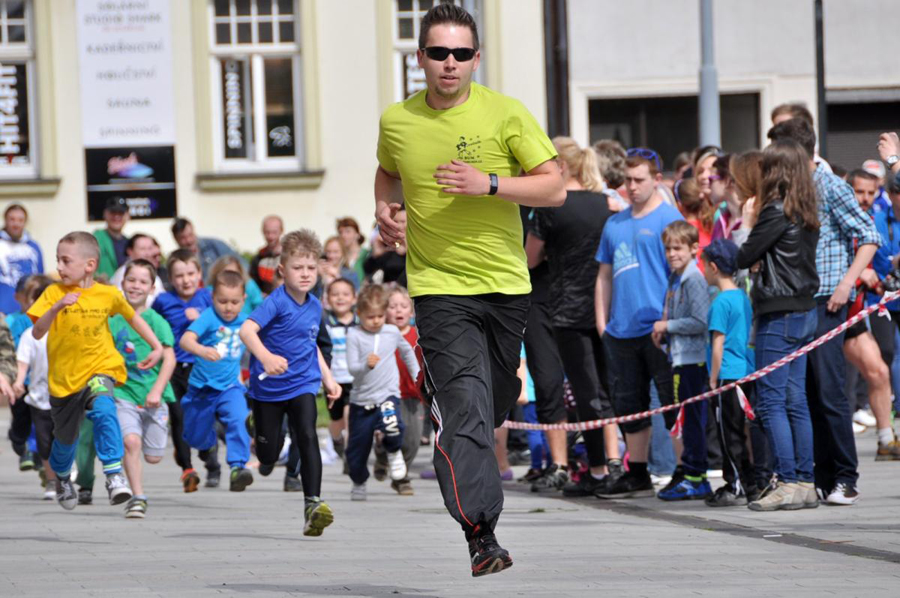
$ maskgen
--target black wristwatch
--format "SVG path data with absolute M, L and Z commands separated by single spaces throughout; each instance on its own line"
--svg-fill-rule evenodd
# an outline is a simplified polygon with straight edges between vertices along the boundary
M 490 185 L 490 189 L 488 195 L 495 195 L 498 191 L 499 179 L 496 173 L 489 173 Z

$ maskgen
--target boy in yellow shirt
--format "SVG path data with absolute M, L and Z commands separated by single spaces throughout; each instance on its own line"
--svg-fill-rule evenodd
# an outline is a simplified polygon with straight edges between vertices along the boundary
M 54 426 L 54 438 L 49 463 L 57 476 L 55 497 L 64 509 L 73 510 L 77 503 L 77 494 L 70 475 L 76 452 L 79 428 L 85 414 L 93 422 L 95 447 L 107 478 L 106 484 L 111 504 L 119 504 L 131 498 L 132 494 L 122 470 L 123 445 L 113 393 L 114 386 L 124 384 L 128 376 L 124 360 L 116 348 L 108 324 L 108 318 L 116 314 L 122 315 L 132 327 L 152 348 L 146 359 L 137 366 L 141 369 L 151 369 L 160 359 L 164 348 L 144 320 L 138 316 L 117 288 L 93 282 L 99 261 L 99 247 L 95 238 L 87 232 L 72 232 L 61 238 L 57 248 L 58 271 L 62 282 L 49 286 L 26 313 L 34 323 L 33 336 L 38 340 L 49 332 L 47 341 L 51 414 Z

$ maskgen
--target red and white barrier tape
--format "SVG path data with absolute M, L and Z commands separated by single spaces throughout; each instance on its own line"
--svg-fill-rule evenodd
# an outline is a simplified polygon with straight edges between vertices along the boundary
M 507 421 L 502 426 L 511 429 L 537 431 L 551 430 L 582 431 L 595 430 L 607 425 L 625 423 L 640 420 L 676 409 L 680 409 L 685 405 L 705 400 L 736 388 L 738 385 L 757 380 L 819 347 L 840 334 L 875 311 L 880 310 L 886 314 L 884 305 L 900 297 L 900 291 L 886 292 L 879 302 L 864 309 L 833 330 L 814 340 L 807 345 L 769 365 L 739 380 L 677 403 L 634 414 L 584 422 L 552 424 L 541 424 Z M 749 403 L 744 396 L 740 405 L 752 420 Z

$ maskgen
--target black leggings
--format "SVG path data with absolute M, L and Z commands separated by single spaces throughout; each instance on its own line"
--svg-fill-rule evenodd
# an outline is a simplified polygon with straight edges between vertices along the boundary
M 613 411 L 608 396 L 602 342 L 595 328 L 581 329 L 556 328 L 556 341 L 576 403 L 578 421 L 589 421 L 613 416 Z M 590 467 L 598 467 L 606 465 L 603 429 L 582 432 Z
M 283 446 L 284 438 L 282 422 L 286 413 L 293 444 L 300 450 L 300 474 L 305 498 L 318 497 L 321 491 L 322 463 L 316 430 L 317 409 L 315 395 L 311 394 L 304 394 L 289 400 L 273 402 L 251 401 L 256 431 L 256 454 L 261 464 L 272 465 L 277 461 Z
M 189 363 L 177 363 L 170 380 L 171 385 L 176 398 L 175 402 L 168 405 L 172 439 L 175 450 L 175 463 L 184 470 L 192 469 L 191 447 L 184 439 L 184 417 L 181 402 L 182 397 L 187 393 L 189 379 L 193 364 Z M 205 466 L 208 472 L 219 472 L 221 467 L 218 461 L 218 441 L 213 448 L 207 451 L 198 451 L 200 458 L 205 462 Z

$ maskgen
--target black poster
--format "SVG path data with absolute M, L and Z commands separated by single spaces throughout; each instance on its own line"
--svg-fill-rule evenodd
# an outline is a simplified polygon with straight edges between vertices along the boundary
M 175 182 L 175 159 L 173 146 L 155 146 L 151 147 L 109 148 L 93 148 L 85 150 L 86 178 L 89 222 L 102 220 L 105 205 L 111 197 L 120 196 L 126 198 L 131 219 L 163 219 L 174 218 L 177 213 Z

